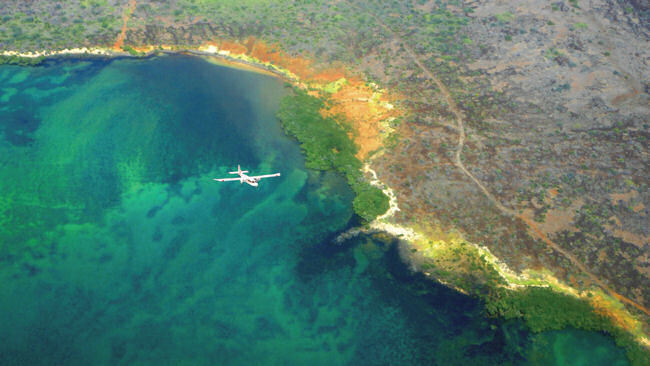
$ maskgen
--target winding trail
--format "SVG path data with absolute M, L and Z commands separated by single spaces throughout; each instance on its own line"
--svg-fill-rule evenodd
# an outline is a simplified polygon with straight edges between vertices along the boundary
M 465 138 L 464 123 L 464 116 L 446 87 L 435 74 L 420 61 L 418 57 L 406 41 L 399 36 L 391 29 L 373 14 L 371 15 L 383 29 L 390 33 L 393 37 L 401 43 L 406 53 L 421 70 L 428 79 L 434 82 L 443 95 L 448 105 L 456 120 L 457 129 L 459 136 L 454 159 L 454 163 L 464 174 L 470 178 L 489 200 L 493 204 L 497 207 L 502 214 L 518 218 L 528 225 L 533 233 L 543 241 L 548 247 L 561 254 L 565 257 L 582 272 L 587 275 L 589 279 L 615 298 L 636 308 L 647 315 L 650 315 L 650 310 L 634 301 L 618 293 L 605 284 L 602 280 L 588 270 L 584 264 L 573 255 L 554 242 L 531 220 L 505 206 L 494 196 L 489 191 L 465 166 L 462 161 L 462 151 L 464 147 Z M 367 13 L 367 10 L 357 8 Z
M 113 46 L 113 49 L 120 50 L 123 44 L 126 35 L 127 27 L 127 23 L 135 9 L 136 5 L 136 0 L 129 0 L 128 8 L 124 10 L 123 19 L 123 24 L 119 35 Z

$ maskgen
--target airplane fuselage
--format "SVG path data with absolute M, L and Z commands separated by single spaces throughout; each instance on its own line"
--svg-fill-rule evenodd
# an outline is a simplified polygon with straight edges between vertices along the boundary
M 258 187 L 258 182 L 263 178 L 277 177 L 281 175 L 280 173 L 269 174 L 265 175 L 253 176 L 247 176 L 248 171 L 240 169 L 242 168 L 238 165 L 238 171 L 229 172 L 229 174 L 238 175 L 238 178 L 216 178 L 213 180 L 222 182 L 227 181 L 240 181 L 240 184 L 246 183 L 254 187 Z
M 240 173 L 240 183 L 241 185 L 244 181 L 245 182 L 250 185 L 256 187 L 258 186 L 259 179 L 253 178 L 248 176 L 244 173 Z

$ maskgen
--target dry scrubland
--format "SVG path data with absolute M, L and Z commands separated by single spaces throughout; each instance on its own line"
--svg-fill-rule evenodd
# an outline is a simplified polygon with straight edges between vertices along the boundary
M 633 314 L 642 325 L 628 325 L 629 330 L 647 334 L 650 294 L 648 205 L 648 145 L 650 61 L 650 5 L 642 0 L 498 1 L 445 1 L 407 0 L 383 1 L 211 1 L 207 0 L 137 1 L 90 0 L 32 2 L 9 0 L 0 9 L 0 49 L 22 51 L 85 46 L 112 46 L 122 39 L 126 48 L 175 46 L 188 48 L 209 42 L 281 64 L 300 75 L 324 65 L 338 67 L 340 76 L 354 75 L 363 80 L 356 88 L 375 84 L 387 89 L 398 112 L 391 114 L 389 126 L 360 128 L 361 118 L 357 115 L 355 140 L 366 145 L 380 134 L 384 147 L 380 149 L 361 148 L 381 180 L 395 190 L 400 208 L 392 223 L 418 229 L 422 236 L 407 250 L 414 266 L 455 287 L 472 291 L 499 277 L 486 262 L 490 255 L 455 243 L 469 242 L 486 248 L 516 275 L 548 273 L 578 291 L 600 287 L 605 297 L 617 297 L 628 310 L 607 311 Z M 334 111 L 346 101 L 333 99 L 329 102 Z M 287 56 L 300 56 L 314 62 L 299 63 Z M 337 115 L 347 117 L 344 107 Z M 351 93 L 348 100 L 360 99 Z

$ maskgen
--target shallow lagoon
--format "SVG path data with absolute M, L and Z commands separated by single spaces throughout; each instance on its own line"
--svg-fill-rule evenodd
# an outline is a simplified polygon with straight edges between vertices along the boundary
M 175 56 L 145 60 L 81 61 L 54 61 L 37 68 L 0 67 L 0 340 L 1 364 L 73 364 L 310 365 L 523 364 L 626 365 L 623 352 L 603 335 L 572 330 L 532 335 L 519 323 L 484 318 L 479 302 L 411 274 L 399 259 L 395 245 L 390 239 L 360 237 L 339 247 L 329 240 L 350 223 L 352 196 L 344 181 L 334 174 L 306 170 L 297 144 L 285 136 L 273 114 L 286 91 L 281 81 L 268 76 L 217 66 L 198 58 Z M 259 188 L 211 181 L 239 164 L 257 174 L 281 171 L 284 176 L 263 181 Z

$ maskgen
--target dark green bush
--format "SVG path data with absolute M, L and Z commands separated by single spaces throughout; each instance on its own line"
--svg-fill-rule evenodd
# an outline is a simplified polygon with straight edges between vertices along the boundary
M 35 66 L 40 65 L 44 61 L 44 57 L 33 57 L 33 58 L 14 56 L 0 56 L 0 65 L 5 64 L 21 66 Z
M 499 316 L 507 319 L 522 318 L 533 332 L 537 332 L 562 329 L 568 327 L 592 331 L 606 332 L 613 336 L 618 346 L 625 348 L 628 357 L 633 365 L 650 365 L 650 355 L 646 349 L 636 341 L 630 333 L 616 325 L 608 317 L 598 314 L 587 300 L 559 293 L 547 287 L 530 287 L 520 290 L 509 290 L 502 288 L 493 288 L 490 294 L 484 298 L 487 312 L 493 316 Z
M 324 170 L 335 170 L 345 175 L 350 186 L 356 195 L 353 204 L 354 212 L 363 219 L 368 222 L 385 212 L 389 208 L 388 197 L 379 189 L 369 184 L 363 177 L 360 171 L 362 164 L 356 157 L 357 148 L 349 136 L 345 128 L 331 117 L 323 117 L 319 111 L 326 106 L 323 101 L 309 95 L 304 91 L 296 89 L 293 94 L 284 98 L 277 115 L 288 134 L 295 137 L 299 141 L 306 156 L 306 166 L 311 169 Z

